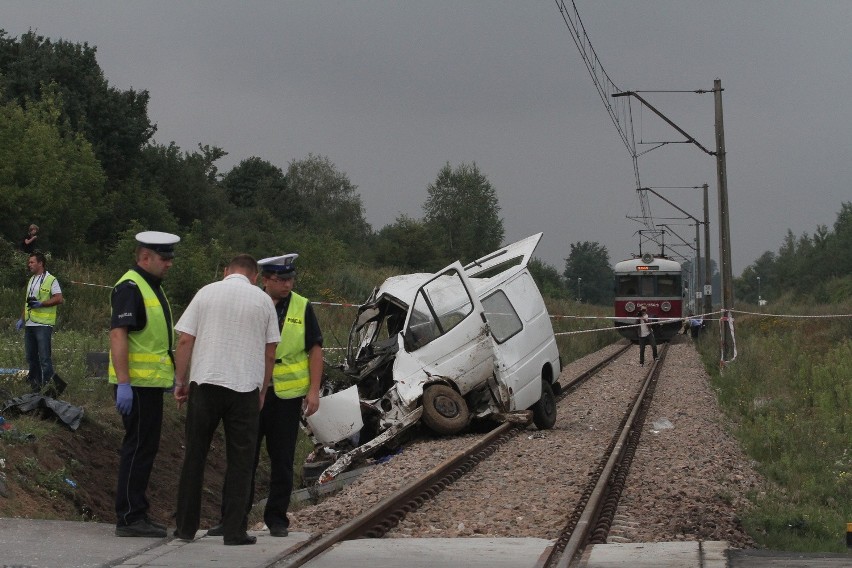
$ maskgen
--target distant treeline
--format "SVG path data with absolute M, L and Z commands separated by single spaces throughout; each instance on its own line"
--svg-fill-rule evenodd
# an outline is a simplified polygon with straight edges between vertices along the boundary
M 757 303 L 758 295 L 769 302 L 781 300 L 791 303 L 813 303 L 830 304 L 842 302 L 852 298 L 852 202 L 843 202 L 832 229 L 822 224 L 817 227 L 813 235 L 804 233 L 798 238 L 789 230 L 777 253 L 767 251 L 745 269 L 734 283 L 735 295 L 740 300 Z

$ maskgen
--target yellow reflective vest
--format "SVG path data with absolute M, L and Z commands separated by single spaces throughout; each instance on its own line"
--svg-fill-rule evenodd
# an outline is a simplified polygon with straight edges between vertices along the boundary
M 305 316 L 308 302 L 306 298 L 291 291 L 291 297 L 286 316 L 281 329 L 281 340 L 276 349 L 276 361 L 273 371 L 273 385 L 276 396 L 283 399 L 289 399 L 305 396 L 309 390 L 310 382 L 309 363 L 308 354 L 305 350 L 305 337 L 306 333 Z
M 24 309 L 28 320 L 35 323 L 54 326 L 56 322 L 57 309 L 56 305 L 46 307 L 34 308 L 29 308 L 25 299 Z M 52 285 L 56 279 L 53 275 L 48 273 L 42 280 L 38 288 L 35 292 L 35 296 L 38 301 L 43 302 L 50 299 Z M 31 292 L 34 281 L 37 277 L 35 275 L 30 278 L 27 289 L 29 294 Z
M 174 381 L 174 364 L 169 352 L 170 345 L 174 344 L 174 330 L 168 328 L 164 310 L 154 291 L 142 275 L 134 270 L 128 270 L 116 283 L 116 285 L 128 280 L 136 283 L 142 295 L 146 316 L 146 326 L 141 330 L 128 333 L 128 360 L 130 384 L 133 386 L 171 388 Z M 114 384 L 118 383 L 110 352 L 109 375 L 109 382 Z M 166 306 L 171 317 L 171 308 L 166 298 Z

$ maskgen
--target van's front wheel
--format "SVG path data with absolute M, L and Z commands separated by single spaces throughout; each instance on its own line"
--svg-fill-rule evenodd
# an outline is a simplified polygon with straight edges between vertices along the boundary
M 556 399 L 550 384 L 546 381 L 542 380 L 542 392 L 539 401 L 533 405 L 533 422 L 539 430 L 551 429 L 555 425 L 557 412 L 556 407 Z
M 454 434 L 460 431 L 468 425 L 470 418 L 470 413 L 467 405 L 463 397 L 451 387 L 441 384 L 436 384 L 427 388 L 423 395 L 423 414 L 422 418 L 425 425 L 438 434 L 445 435 Z

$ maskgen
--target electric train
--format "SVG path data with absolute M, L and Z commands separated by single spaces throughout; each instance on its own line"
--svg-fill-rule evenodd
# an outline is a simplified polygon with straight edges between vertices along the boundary
M 638 342 L 638 331 L 637 320 L 639 308 L 644 305 L 652 323 L 657 324 L 653 327 L 657 341 L 668 341 L 677 334 L 682 324 L 684 301 L 683 281 L 680 263 L 667 258 L 646 253 L 639 257 L 616 263 L 614 267 L 615 278 L 614 291 L 614 324 L 620 334 L 631 341 Z

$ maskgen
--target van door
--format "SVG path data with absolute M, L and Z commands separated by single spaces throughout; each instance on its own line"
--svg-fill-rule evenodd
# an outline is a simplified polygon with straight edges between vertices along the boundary
M 537 402 L 541 395 L 541 373 L 543 364 L 558 358 L 558 351 L 546 307 L 537 286 L 528 271 L 524 270 L 481 299 L 492 336 L 496 344 L 498 380 L 510 394 L 511 410 L 527 409 Z
M 400 377 L 422 375 L 445 377 L 455 383 L 462 395 L 485 383 L 494 371 L 494 353 L 482 306 L 458 261 L 441 271 L 433 278 L 418 289 L 407 316 L 404 328 L 403 345 L 408 357 L 398 353 L 396 369 Z

